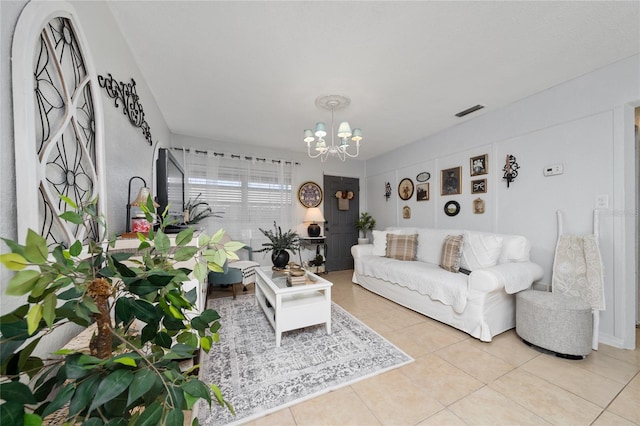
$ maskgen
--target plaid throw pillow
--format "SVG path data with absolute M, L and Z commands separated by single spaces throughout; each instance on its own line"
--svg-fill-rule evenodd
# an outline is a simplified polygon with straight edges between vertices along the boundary
M 444 240 L 441 254 L 440 267 L 448 271 L 456 273 L 459 272 L 459 267 L 463 236 L 461 235 L 454 236 L 448 235 Z
M 401 260 L 413 261 L 416 259 L 417 245 L 417 234 L 407 235 L 387 234 L 386 257 Z

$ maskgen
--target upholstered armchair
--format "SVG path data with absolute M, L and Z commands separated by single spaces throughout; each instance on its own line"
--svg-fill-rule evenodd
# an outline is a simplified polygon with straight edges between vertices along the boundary
M 236 284 L 243 284 L 243 290 L 246 291 L 246 286 L 255 282 L 255 268 L 259 267 L 259 263 L 252 261 L 253 249 L 246 245 L 239 250 L 246 250 L 248 254 L 248 260 L 227 261 L 223 266 L 223 272 L 209 272 L 208 277 L 209 289 L 213 286 L 227 287 L 231 286 L 232 290 L 233 299 L 236 299 Z

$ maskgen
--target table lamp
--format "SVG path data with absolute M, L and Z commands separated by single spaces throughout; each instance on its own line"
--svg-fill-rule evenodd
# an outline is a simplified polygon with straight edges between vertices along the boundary
M 317 222 L 324 223 L 325 219 L 321 211 L 317 206 L 312 208 L 308 208 L 303 220 L 303 222 L 310 222 L 307 230 L 309 237 L 320 237 L 321 229 Z

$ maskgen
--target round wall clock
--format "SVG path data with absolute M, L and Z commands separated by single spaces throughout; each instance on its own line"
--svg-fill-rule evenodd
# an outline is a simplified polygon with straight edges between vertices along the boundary
M 323 194 L 322 190 L 319 185 L 313 182 L 309 181 L 302 184 L 298 191 L 298 197 L 301 204 L 307 208 L 318 207 L 323 199 Z
M 414 185 L 411 179 L 407 178 L 405 178 L 400 181 L 398 188 L 398 193 L 401 199 L 403 200 L 407 200 L 411 198 L 414 192 Z

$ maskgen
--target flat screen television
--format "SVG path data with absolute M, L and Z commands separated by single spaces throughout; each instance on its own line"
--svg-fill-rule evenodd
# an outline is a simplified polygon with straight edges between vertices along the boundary
M 157 201 L 159 205 L 157 212 L 160 216 L 165 210 L 169 206 L 167 217 L 176 220 L 178 224 L 183 223 L 184 216 L 185 196 L 185 172 L 181 165 L 168 149 L 164 148 L 160 148 L 158 152 L 158 158 L 156 163 L 157 181 Z

